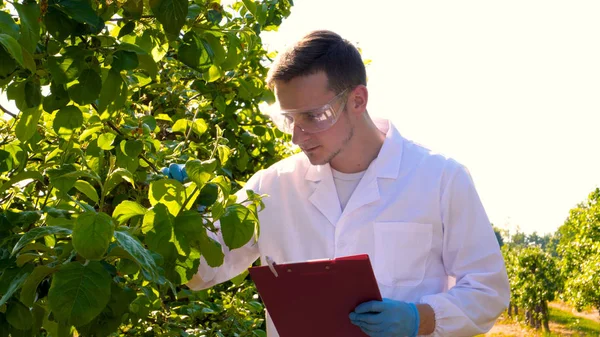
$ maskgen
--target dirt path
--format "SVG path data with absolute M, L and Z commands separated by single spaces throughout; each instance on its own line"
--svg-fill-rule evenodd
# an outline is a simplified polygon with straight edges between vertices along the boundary
M 574 316 L 575 316 L 588 319 L 600 323 L 600 315 L 597 311 L 593 310 L 589 310 L 580 312 L 578 312 L 570 306 L 563 302 L 552 302 L 548 304 L 550 308 L 551 307 L 565 311 L 570 313 Z

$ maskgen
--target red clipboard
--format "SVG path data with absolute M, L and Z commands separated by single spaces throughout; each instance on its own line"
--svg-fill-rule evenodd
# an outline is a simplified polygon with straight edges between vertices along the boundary
M 257 290 L 271 317 L 280 337 L 329 337 L 333 336 L 356 337 L 362 337 L 366 336 L 361 329 L 351 323 L 348 315 L 361 303 L 373 300 L 382 300 L 369 258 L 368 254 L 362 254 L 333 259 L 312 261 L 296 263 L 276 264 L 249 268 L 250 275 L 256 286 Z

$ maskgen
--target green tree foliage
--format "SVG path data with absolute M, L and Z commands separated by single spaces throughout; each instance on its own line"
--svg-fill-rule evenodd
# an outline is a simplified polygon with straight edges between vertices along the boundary
M 569 216 L 565 222 L 559 229 L 557 233 L 559 241 L 557 249 L 561 262 L 561 271 L 566 280 L 565 285 L 564 299 L 571 303 L 579 310 L 591 306 L 600 311 L 600 203 L 600 189 L 596 189 L 589 195 L 587 200 L 571 210 Z
M 226 246 L 238 247 L 259 232 L 256 214 L 261 208 L 261 197 L 248 192 L 247 200 L 235 200 L 233 194 L 252 173 L 290 154 L 286 144 L 289 138 L 274 128 L 258 108 L 262 103 L 274 101 L 273 93 L 265 87 L 266 65 L 272 60 L 261 44 L 260 32 L 275 29 L 290 14 L 291 0 L 240 1 L 226 7 L 217 0 L 96 0 L 25 0 L 21 3 L 0 1 L 0 87 L 19 109 L 13 118 L 0 120 L 0 336 L 33 336 L 42 331 L 52 336 L 79 335 L 103 336 L 115 333 L 132 336 L 181 335 L 192 333 L 215 335 L 261 335 L 262 310 L 243 274 L 236 282 L 195 294 L 183 286 L 195 273 L 201 256 L 214 267 L 224 262 L 221 247 L 206 234 L 215 230 L 214 222 L 220 220 L 241 235 L 225 236 Z M 187 163 L 190 180 L 184 184 L 161 175 L 158 169 L 174 162 Z
M 549 319 L 548 302 L 554 300 L 556 292 L 561 286 L 561 280 L 558 267 L 553 258 L 539 247 L 517 247 L 506 245 L 502 247 L 502 252 L 506 261 L 511 290 L 511 301 L 509 311 L 509 315 L 518 314 L 518 308 L 524 309 L 525 313 L 525 320 L 527 324 L 538 329 L 542 327 L 549 332 L 548 317 Z

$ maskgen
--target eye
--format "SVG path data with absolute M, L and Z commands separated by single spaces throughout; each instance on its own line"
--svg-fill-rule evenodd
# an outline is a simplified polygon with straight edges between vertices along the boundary
M 308 113 L 307 114 L 307 119 L 313 121 L 319 121 L 323 119 L 324 112 L 310 112 Z

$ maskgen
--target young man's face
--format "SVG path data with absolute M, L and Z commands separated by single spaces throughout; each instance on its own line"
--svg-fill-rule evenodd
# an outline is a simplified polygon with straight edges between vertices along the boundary
M 332 108 L 338 113 L 338 119 L 334 125 L 323 131 L 312 133 L 303 131 L 300 125 L 296 125 L 293 130 L 292 142 L 300 147 L 313 165 L 322 165 L 330 162 L 335 158 L 343 154 L 352 138 L 354 133 L 354 127 L 351 119 L 347 112 L 341 110 L 345 104 L 347 98 L 346 94 L 332 101 L 337 93 L 327 89 L 328 80 L 325 73 L 321 72 L 311 75 L 295 78 L 287 82 L 276 82 L 275 91 L 281 110 L 309 111 L 331 102 Z

